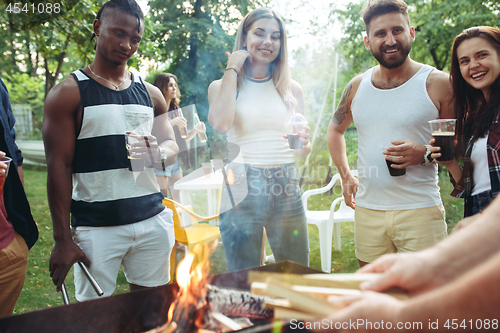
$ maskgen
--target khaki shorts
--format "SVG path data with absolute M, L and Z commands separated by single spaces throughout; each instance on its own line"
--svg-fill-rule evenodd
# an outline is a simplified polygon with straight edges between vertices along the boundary
M 447 236 L 447 226 L 445 220 L 445 213 L 443 205 L 418 209 L 384 211 L 367 209 L 362 207 L 357 206 L 355 210 L 355 225 L 354 229 L 355 235 L 355 252 L 358 259 L 364 262 L 371 262 L 383 255 L 388 253 L 405 252 L 413 252 L 422 250 L 432 246 Z

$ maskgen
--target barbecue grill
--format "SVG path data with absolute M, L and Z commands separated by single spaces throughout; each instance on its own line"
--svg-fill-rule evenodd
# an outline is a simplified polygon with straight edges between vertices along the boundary
M 47 309 L 0 319 L 0 333 L 22 333 L 26 332 L 49 333 L 137 333 L 146 331 L 162 325 L 167 321 L 167 313 L 170 305 L 177 295 L 178 287 L 175 283 L 155 288 L 113 296 L 109 297 Z M 270 265 L 218 275 L 213 278 L 211 284 L 221 288 L 251 290 L 247 282 L 248 271 L 258 271 L 277 272 L 295 274 L 315 274 L 323 272 L 287 261 Z M 264 332 L 273 332 L 271 320 L 259 320 L 254 322 L 255 326 L 240 330 L 241 333 Z M 287 322 L 283 322 L 282 332 L 302 332 L 296 329 L 292 330 Z

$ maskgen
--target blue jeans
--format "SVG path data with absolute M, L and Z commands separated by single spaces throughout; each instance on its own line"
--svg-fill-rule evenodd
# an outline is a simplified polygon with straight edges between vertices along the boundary
M 228 166 L 234 176 L 233 186 L 223 185 L 222 204 L 230 207 L 222 207 L 219 222 L 222 239 L 224 246 L 228 269 L 230 271 L 260 266 L 263 230 L 265 226 L 269 242 L 276 261 L 289 260 L 307 266 L 309 262 L 309 251 L 307 223 L 301 199 L 298 170 L 293 163 L 283 165 L 275 167 L 261 168 L 231 162 Z M 245 191 L 239 191 L 238 187 L 243 187 Z
M 473 215 L 477 214 L 485 209 L 489 204 L 495 197 L 492 193 L 491 189 L 490 191 L 486 191 L 478 194 L 471 197 L 472 205 L 472 211 Z

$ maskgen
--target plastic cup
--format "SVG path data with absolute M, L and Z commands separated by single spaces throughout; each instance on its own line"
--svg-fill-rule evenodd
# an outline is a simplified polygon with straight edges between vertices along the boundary
M 207 141 L 207 136 L 203 126 L 200 120 L 199 119 L 198 114 L 195 113 L 193 117 L 194 121 L 194 127 L 196 128 L 198 137 L 202 143 Z
M 440 152 L 442 156 L 435 159 L 438 161 L 449 161 L 453 160 L 454 154 L 454 145 L 455 129 L 456 119 L 440 119 L 436 120 L 429 121 L 431 129 L 433 138 L 437 141 L 433 145 L 441 148 Z
M 7 167 L 5 171 L 5 176 L 0 177 L 0 191 L 3 191 L 4 184 L 7 177 L 12 159 L 9 157 L 5 156 L 0 158 L 0 162 L 1 162 L 7 165 Z
M 224 164 L 222 160 L 220 159 L 213 159 L 214 171 L 216 171 L 223 168 L 224 166 Z
M 396 169 L 391 167 L 391 164 L 394 164 L 399 165 L 404 163 L 402 162 L 396 162 L 390 161 L 386 159 L 385 158 L 386 155 L 383 155 L 387 165 L 390 175 L 394 177 L 406 175 L 406 168 L 402 169 Z M 380 147 L 382 150 L 383 152 L 389 146 L 385 145 L 381 145 Z M 397 158 L 401 158 L 403 157 L 397 156 L 391 156 Z
M 308 123 L 304 116 L 299 113 L 295 113 L 285 122 L 285 130 L 288 137 L 288 141 L 290 149 L 302 149 L 305 143 L 299 139 L 301 137 L 298 133 L 304 129 L 302 128 L 308 124 Z
M 137 138 L 137 134 L 129 132 L 125 134 L 125 145 L 127 152 L 127 158 L 129 159 L 130 163 L 129 170 L 132 171 L 137 171 L 139 172 L 144 170 L 145 162 L 145 160 L 137 154 L 132 151 L 133 144 L 140 142 Z
M 179 108 L 168 112 L 167 114 L 169 119 L 173 119 L 177 117 L 184 117 L 182 110 Z M 184 126 L 180 127 L 179 125 L 179 130 L 181 138 L 187 138 L 188 134 L 188 131 L 187 126 Z
M 212 163 L 210 162 L 205 162 L 201 164 L 204 172 L 205 178 L 210 178 L 210 175 L 212 171 Z

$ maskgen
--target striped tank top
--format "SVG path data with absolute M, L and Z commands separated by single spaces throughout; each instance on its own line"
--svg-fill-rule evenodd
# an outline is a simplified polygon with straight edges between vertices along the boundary
M 145 220 L 158 214 L 165 209 L 162 203 L 163 195 L 159 188 L 152 168 L 145 168 L 143 172 L 129 171 L 130 162 L 127 157 L 124 132 L 129 131 L 150 133 L 154 117 L 154 111 L 151 99 L 144 83 L 140 77 L 132 74 L 132 83 L 127 89 L 116 91 L 104 86 L 88 76 L 81 69 L 71 73 L 78 84 L 81 98 L 82 112 L 81 127 L 78 129 L 73 162 L 73 188 L 71 208 L 71 223 L 72 227 L 83 226 L 97 227 L 125 225 Z

